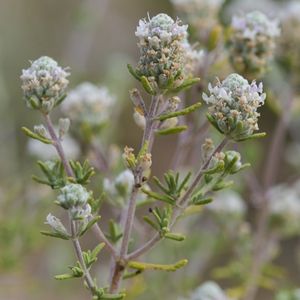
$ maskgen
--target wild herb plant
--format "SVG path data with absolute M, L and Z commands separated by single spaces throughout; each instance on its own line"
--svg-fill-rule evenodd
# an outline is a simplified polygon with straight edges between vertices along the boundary
M 110 229 L 106 234 L 99 222 L 101 215 L 101 202 L 87 187 L 95 171 L 88 161 L 82 163 L 68 158 L 62 142 L 70 128 L 85 143 L 91 143 L 94 134 L 100 132 L 104 122 L 97 111 L 114 105 L 114 100 L 107 92 L 84 83 L 67 95 L 69 69 L 60 67 L 53 59 L 44 56 L 34 61 L 28 69 L 24 70 L 21 77 L 25 104 L 40 113 L 44 124 L 34 126 L 33 130 L 23 127 L 25 135 L 55 149 L 60 159 L 37 162 L 44 176 L 33 178 L 39 183 L 47 185 L 57 193 L 56 204 L 65 210 L 69 222 L 68 226 L 50 213 L 45 220 L 51 231 L 41 231 L 44 235 L 69 241 L 73 244 L 76 260 L 68 273 L 55 276 L 58 280 L 82 278 L 93 299 L 122 299 L 126 297 L 126 287 L 122 282 L 149 270 L 164 271 L 175 271 L 189 263 L 184 254 L 181 260 L 167 264 L 159 262 L 145 262 L 140 258 L 149 252 L 160 240 L 166 239 L 173 243 L 184 242 L 186 236 L 174 230 L 174 225 L 182 218 L 188 216 L 187 211 L 212 203 L 217 191 L 222 195 L 224 189 L 233 183 L 228 179 L 250 165 L 242 162 L 241 154 L 232 145 L 264 136 L 264 133 L 258 133 L 259 108 L 264 104 L 266 98 L 262 82 L 258 83 L 246 79 L 265 72 L 273 47 L 273 39 L 278 33 L 278 28 L 264 16 L 257 13 L 251 17 L 251 33 L 247 27 L 248 22 L 235 18 L 233 25 L 237 32 L 233 33 L 229 48 L 232 66 L 244 74 L 231 73 L 222 80 L 216 79 L 214 84 L 200 87 L 200 91 L 208 90 L 201 96 L 207 105 L 205 127 L 211 126 L 219 133 L 216 147 L 211 137 L 207 137 L 197 151 L 197 169 L 186 172 L 176 169 L 167 171 L 161 179 L 151 174 L 152 160 L 160 161 L 151 155 L 156 136 L 175 134 L 184 135 L 189 129 L 184 119 L 191 114 L 195 120 L 200 117 L 201 102 L 184 105 L 188 91 L 199 92 L 192 87 L 199 85 L 200 78 L 194 76 L 200 70 L 194 66 L 211 52 L 219 52 L 223 47 L 219 46 L 217 30 L 208 30 L 211 39 L 204 39 L 208 46 L 204 54 L 195 50 L 188 40 L 187 26 L 178 19 L 174 20 L 165 13 L 140 21 L 135 34 L 138 39 L 140 58 L 136 67 L 128 65 L 128 70 L 141 86 L 130 91 L 135 121 L 143 130 L 140 148 L 136 150 L 129 146 L 124 147 L 122 158 L 126 169 L 117 178 L 104 181 L 103 188 L 111 202 L 119 207 L 119 216 L 103 227 Z M 99 274 L 108 277 L 106 286 L 99 286 L 96 274 L 92 275 L 92 268 L 103 248 L 111 255 L 111 274 Z M 140 236 L 133 231 L 137 207 L 148 204 L 149 212 L 143 219 L 145 223 L 153 232 L 152 237 L 144 243 L 139 242 Z M 94 248 L 82 250 L 81 237 L 92 230 L 100 244 Z M 53 124 L 51 115 L 54 109 L 61 106 L 65 118 L 59 119 L 57 129 Z M 267 49 L 263 49 L 259 64 L 256 56 L 258 52 L 247 49 L 253 47 L 261 47 L 261 42 Z M 101 93 L 106 100 L 99 106 L 92 95 Z M 241 58 L 235 54 L 240 45 L 248 47 Z M 102 157 L 102 172 L 107 171 L 106 157 Z M 181 156 L 185 149 L 179 146 L 175 153 Z M 211 62 L 200 73 L 206 75 Z M 273 27 L 273 33 L 268 35 L 271 23 Z M 243 43 L 243 39 L 251 40 L 248 45 Z M 248 288 L 252 289 L 255 284 L 251 282 Z M 240 60 L 248 61 L 243 65 Z M 67 119 L 68 114 L 73 122 Z

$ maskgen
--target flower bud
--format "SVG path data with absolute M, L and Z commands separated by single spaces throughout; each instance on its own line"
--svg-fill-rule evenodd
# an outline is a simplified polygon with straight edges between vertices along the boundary
M 46 128 L 45 129 L 44 125 L 40 124 L 42 125 L 35 125 L 34 128 L 34 132 L 39 135 L 46 138 L 48 137 L 48 134 Z
M 59 219 L 53 215 L 49 213 L 46 218 L 46 220 L 45 224 L 49 225 L 52 229 L 53 231 L 58 233 L 64 236 L 68 236 L 69 235 L 66 229 Z
M 70 124 L 70 120 L 67 118 L 60 118 L 59 121 L 59 134 L 60 138 L 64 136 L 69 130 Z
M 148 171 L 151 167 L 152 163 L 152 157 L 151 153 L 147 153 L 145 154 L 140 157 L 140 161 L 139 161 L 141 169 L 144 171 Z
M 145 129 L 146 124 L 146 120 L 144 116 L 144 115 L 141 114 L 139 110 L 135 109 L 133 116 L 134 120 L 138 127 L 142 128 L 140 129 Z
M 125 146 L 124 151 L 122 155 L 123 160 L 124 160 L 125 165 L 127 168 L 132 169 L 135 167 L 136 163 L 136 159 L 134 153 L 133 154 L 134 149 L 129 147 Z
M 76 207 L 84 207 L 87 203 L 88 200 L 90 196 L 90 194 L 82 185 L 78 184 L 69 184 L 65 186 L 60 190 L 60 195 L 58 195 L 57 199 L 59 205 L 66 209 L 68 209 Z

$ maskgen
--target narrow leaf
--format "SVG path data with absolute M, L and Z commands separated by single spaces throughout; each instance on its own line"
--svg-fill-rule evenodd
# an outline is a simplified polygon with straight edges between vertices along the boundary
M 192 112 L 193 112 L 198 109 L 202 105 L 201 102 L 198 102 L 188 107 L 178 111 L 172 112 L 165 114 L 160 115 L 155 118 L 155 120 L 164 121 L 164 120 L 179 116 L 186 115 Z
M 161 130 L 157 130 L 156 133 L 160 135 L 165 135 L 176 134 L 184 131 L 188 129 L 188 127 L 184 125 L 182 126 L 178 126 L 174 127 Z
M 135 269 L 143 271 L 146 270 L 153 270 L 170 271 L 172 272 L 177 270 L 185 266 L 188 262 L 188 260 L 184 259 L 179 261 L 174 264 L 168 264 L 170 265 L 162 264 L 157 264 L 147 263 L 135 261 L 129 261 L 128 264 L 129 267 Z

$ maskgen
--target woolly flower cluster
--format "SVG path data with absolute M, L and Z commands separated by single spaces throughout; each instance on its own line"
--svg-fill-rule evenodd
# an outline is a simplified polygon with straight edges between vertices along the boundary
M 79 184 L 69 184 L 65 186 L 60 190 L 60 193 L 57 198 L 58 204 L 64 208 L 65 209 L 69 210 L 71 215 L 73 219 L 81 219 L 87 217 L 91 212 L 91 208 L 89 204 L 88 203 L 88 198 L 89 200 L 91 194 L 81 185 Z
M 244 15 L 238 16 L 234 16 L 232 20 L 232 27 L 233 31 L 230 43 L 230 59 L 233 66 L 238 72 L 246 75 L 251 78 L 255 78 L 264 74 L 269 62 L 273 57 L 275 46 L 275 38 L 280 35 L 280 29 L 277 20 L 271 20 L 264 14 L 258 11 L 254 11 Z
M 29 68 L 22 71 L 21 79 L 22 83 L 22 89 L 24 94 L 24 98 L 28 107 L 34 109 L 38 109 L 45 113 L 49 113 L 53 108 L 63 100 L 67 86 L 69 82 L 67 78 L 70 74 L 64 69 L 59 66 L 56 61 L 49 57 L 43 56 L 31 63 L 31 65 Z
M 281 64 L 290 78 L 293 84 L 297 89 L 300 85 L 300 34 L 299 36 L 300 28 L 300 17 L 299 19 L 300 11 L 300 5 L 299 1 L 294 1 L 286 5 L 286 9 L 283 13 L 282 20 L 281 19 L 282 27 L 282 34 L 279 41 L 278 46 L 278 59 Z
M 112 108 L 116 102 L 116 98 L 112 95 L 110 93 L 106 87 L 99 87 L 93 84 L 88 82 L 84 82 L 71 91 L 70 92 L 63 103 L 62 102 L 61 108 L 64 114 L 69 116 L 75 125 L 83 126 L 82 125 L 88 126 L 93 129 L 97 129 L 101 128 L 105 124 L 106 124 L 110 117 L 112 112 Z
M 171 1 L 180 17 L 191 26 L 191 33 L 194 38 L 204 44 L 208 41 L 211 30 L 218 24 L 218 13 L 224 1 L 222 0 L 171 0 Z
M 141 19 L 135 33 L 139 40 L 138 45 L 140 52 L 140 59 L 136 71 L 137 77 L 145 76 L 151 85 L 156 90 L 163 90 L 169 88 L 171 84 L 173 88 L 179 86 L 185 78 L 183 72 L 185 61 L 185 50 L 184 43 L 187 37 L 187 25 L 182 25 L 179 20 L 174 21 L 172 18 L 165 14 L 159 14 L 149 20 Z
M 245 139 L 251 136 L 254 131 L 258 130 L 258 118 L 260 114 L 257 111 L 258 107 L 264 104 L 266 95 L 263 91 L 263 85 L 261 82 L 258 86 L 254 81 L 250 84 L 241 76 L 235 73 L 230 75 L 224 80 L 222 82 L 218 81 L 214 88 L 210 83 L 208 87 L 210 95 L 203 93 L 203 100 L 209 105 L 209 112 L 208 117 L 210 122 L 222 133 L 228 137 L 236 141 Z
M 269 190 L 268 195 L 269 202 L 271 214 L 271 224 L 284 233 L 288 235 L 300 232 L 299 217 L 300 219 L 300 180 L 291 186 L 284 185 L 280 185 L 276 186 Z

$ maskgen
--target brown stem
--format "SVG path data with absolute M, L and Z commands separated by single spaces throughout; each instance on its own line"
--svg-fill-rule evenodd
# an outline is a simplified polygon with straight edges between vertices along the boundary
M 110 293 L 117 293 L 119 289 L 125 268 L 125 259 L 127 255 L 130 238 L 131 237 L 136 207 L 136 201 L 138 193 L 141 187 L 141 183 L 142 171 L 139 165 L 137 165 L 134 171 L 134 175 L 135 183 L 133 188 L 131 194 L 129 201 L 125 218 L 125 224 L 121 244 L 119 258 L 115 261 L 112 274 L 110 288 Z M 159 106 L 160 98 L 159 96 L 152 98 L 149 110 L 149 112 L 146 117 L 146 125 L 143 136 L 142 140 L 141 149 L 147 141 L 148 143 L 148 147 L 147 151 L 151 152 L 153 141 L 154 121 L 153 117 L 155 116 Z

